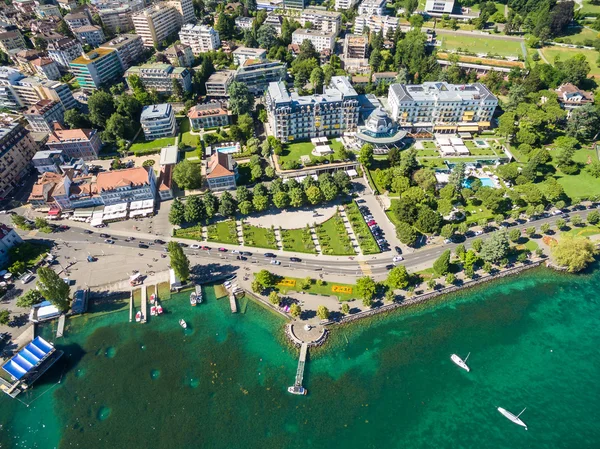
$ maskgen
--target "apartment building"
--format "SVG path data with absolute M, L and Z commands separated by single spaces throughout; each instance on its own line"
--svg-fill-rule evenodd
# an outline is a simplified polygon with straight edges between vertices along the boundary
M 455 0 L 427 0 L 425 7 L 425 12 L 432 13 L 437 15 L 450 14 L 453 12 L 454 8 Z
M 52 100 L 61 103 L 65 111 L 69 109 L 78 107 L 78 104 L 74 98 L 71 91 L 66 83 L 44 79 L 37 77 L 25 77 L 19 73 L 20 77 L 13 84 L 6 86 L 6 90 L 0 92 L 0 103 L 3 103 L 4 99 L 14 96 L 18 104 L 17 108 L 32 106 L 40 100 Z M 0 71 L 0 85 L 3 85 L 3 71 Z
M 255 95 L 262 96 L 268 87 L 269 83 L 281 81 L 285 80 L 287 72 L 287 68 L 286 64 L 278 61 L 270 62 L 265 62 L 257 60 L 247 60 L 243 65 L 238 68 L 233 80 L 246 84 L 250 92 Z
M 358 14 L 361 15 L 380 15 L 378 16 L 384 15 L 386 8 L 386 0 L 363 0 L 360 4 L 358 8 Z
M 570 112 L 574 109 L 578 108 L 587 104 L 594 104 L 594 94 L 590 91 L 585 91 L 580 89 L 571 83 L 564 83 L 554 90 L 558 96 L 558 100 L 562 107 Z
M 153 89 L 160 93 L 164 93 L 169 95 L 173 95 L 173 80 L 176 80 L 181 86 L 184 91 L 190 92 L 192 88 L 192 82 L 190 70 L 184 67 L 174 67 L 170 64 L 156 63 L 130 67 L 125 73 L 128 84 L 130 75 L 137 75 L 140 79 L 146 89 Z
M 200 104 L 195 106 L 190 109 L 187 115 L 190 121 L 190 128 L 195 131 L 200 131 L 204 129 L 226 126 L 230 124 L 230 117 L 228 113 L 224 108 L 222 104 L 207 103 L 205 104 Z
M 54 127 L 45 145 L 52 151 L 60 151 L 66 158 L 82 159 L 86 161 L 97 159 L 102 146 L 102 142 L 98 131 L 94 129 L 64 129 L 64 127 Z
M 490 127 L 490 123 L 499 100 L 481 83 L 477 83 L 469 85 L 454 85 L 443 82 L 427 82 L 419 85 L 391 84 L 388 94 L 388 103 L 392 112 L 392 116 L 402 127 L 419 128 L 433 128 L 435 132 L 452 131 L 462 131 L 469 132 Z
M 152 167 L 147 168 L 143 167 L 129 168 L 131 169 L 115 170 L 105 172 L 101 172 L 97 175 L 95 188 L 99 195 L 103 204 L 107 206 L 111 205 L 136 201 L 153 200 L 156 198 L 156 176 Z
M 292 34 L 292 44 L 301 45 L 304 40 L 310 40 L 318 53 L 324 50 L 328 50 L 332 52 L 335 46 L 335 42 L 336 34 L 332 32 L 324 32 L 319 30 L 305 29 L 297 29 Z
M 181 44 L 174 44 L 162 53 L 166 57 L 170 64 L 176 67 L 192 67 L 195 62 L 195 58 L 191 48 L 189 45 Z
M 113 49 L 105 48 L 98 48 L 77 58 L 70 62 L 71 71 L 76 78 L 79 85 L 83 88 L 96 89 L 119 77 L 123 74 L 123 69 L 117 51 Z
M 39 132 L 50 133 L 54 128 L 54 123 L 57 122 L 62 124 L 64 120 L 64 113 L 65 111 L 61 103 L 50 100 L 39 100 L 38 102 L 30 107 L 24 112 L 24 116 L 28 122 L 31 130 L 34 132 Z
M 239 29 L 244 30 L 248 30 L 252 29 L 252 26 L 254 22 L 254 18 L 250 17 L 237 17 L 235 20 L 235 24 Z
M 25 129 L 21 124 L 14 123 L 0 125 L 0 197 L 7 197 L 23 178 L 27 176 L 31 165 L 31 161 L 38 148 L 29 130 Z
M 79 6 L 78 2 L 75 0 L 57 0 L 57 3 L 59 7 L 68 11 L 71 11 L 75 9 Z
M 359 118 L 360 106 L 358 95 L 347 78 L 340 76 L 334 76 L 322 95 L 300 96 L 296 93 L 289 93 L 283 82 L 271 83 L 266 94 L 266 106 L 270 125 L 274 136 L 283 142 L 298 140 L 305 140 L 317 137 L 335 137 L 347 132 L 356 130 Z
M 160 2 L 152 5 L 131 15 L 136 34 L 140 35 L 145 47 L 157 47 L 172 34 L 180 30 L 182 25 L 182 19 L 178 10 L 173 6 L 166 2 Z
M 31 61 L 30 65 L 34 68 L 35 72 L 42 77 L 49 80 L 58 80 L 61 75 L 58 66 L 55 61 L 48 57 L 41 57 Z
M 144 0 L 138 0 L 110 1 L 96 2 L 96 6 L 104 27 L 114 33 L 124 33 L 133 29 L 134 27 L 132 19 L 132 14 L 145 8 L 146 4 Z
M 167 3 L 172 6 L 177 10 L 180 15 L 182 24 L 195 23 L 197 20 L 195 14 L 192 0 L 172 0 Z
M 274 13 L 270 13 L 267 17 L 263 23 L 263 25 L 268 25 L 273 27 L 276 31 L 278 36 L 280 36 L 281 35 L 283 19 L 282 16 Z
M 211 51 L 217 50 L 221 45 L 218 32 L 210 26 L 204 25 L 185 24 L 181 29 L 179 33 L 180 40 L 182 44 L 190 46 L 194 55 L 199 55 Z
M 126 70 L 133 65 L 138 62 L 144 52 L 144 48 L 142 38 L 135 34 L 123 34 L 116 37 L 108 42 L 104 43 L 100 46 L 101 49 L 114 50 L 116 51 L 119 59 L 124 70 Z
M 78 28 L 88 25 L 92 25 L 90 17 L 86 10 L 82 10 L 84 11 L 78 12 L 70 13 L 64 16 L 63 20 L 69 27 L 73 31 Z
M 171 105 L 167 103 L 147 106 L 144 107 L 141 114 L 140 121 L 144 135 L 146 140 L 154 140 L 159 138 L 176 136 L 177 130 L 174 111 Z
M 348 10 L 354 7 L 358 2 L 358 0 L 335 0 L 335 9 L 338 11 L 344 10 Z
M 339 34 L 341 27 L 341 13 L 332 11 L 328 11 L 323 9 L 308 8 L 303 10 L 300 18 L 300 22 L 304 27 L 308 21 L 313 25 L 313 28 L 326 33 L 333 33 L 337 36 Z
M 229 86 L 234 79 L 235 71 L 231 70 L 219 70 L 211 75 L 205 83 L 206 91 L 207 96 L 211 96 L 224 97 L 228 95 L 228 90 Z
M 65 162 L 64 156 L 62 150 L 43 150 L 35 153 L 34 157 L 32 159 L 32 164 L 36 169 L 40 175 L 47 172 L 53 172 L 51 173 L 61 174 L 60 165 L 64 164 Z
M 106 39 L 101 27 L 94 25 L 86 25 L 72 30 L 75 36 L 83 45 L 87 44 L 95 48 L 99 46 L 104 43 Z
M 13 50 L 22 49 L 26 49 L 27 47 L 24 38 L 18 30 L 13 31 L 9 31 L 0 33 L 0 50 L 7 54 Z
M 221 191 L 235 189 L 236 187 L 236 180 L 238 175 L 237 168 L 237 163 L 235 162 L 230 154 L 215 151 L 207 162 L 206 171 L 206 180 L 211 191 Z
M 383 83 L 385 84 L 389 84 L 394 83 L 398 74 L 397 72 L 377 72 L 379 73 L 374 73 L 372 76 L 372 80 L 373 84 L 378 85 Z
M 26 14 L 33 13 L 35 9 L 36 5 L 37 2 L 33 0 L 14 0 L 11 2 L 15 9 L 20 12 L 24 14 Z
M 363 34 L 368 27 L 369 33 L 378 33 L 382 30 L 384 37 L 390 31 L 395 32 L 399 25 L 399 17 L 374 15 L 360 15 L 355 18 L 354 32 L 357 34 Z
M 79 57 L 83 53 L 83 49 L 81 43 L 74 39 L 69 38 L 65 38 L 53 42 L 49 42 L 47 48 L 48 56 L 56 62 L 61 70 L 65 71 L 69 70 L 71 61 Z
M 368 40 L 368 36 L 362 35 L 346 34 L 344 39 L 343 54 L 343 59 L 363 59 L 368 57 L 368 48 L 369 44 Z
M 63 17 L 58 6 L 53 4 L 47 4 L 45 5 L 41 5 L 37 6 L 35 11 L 38 18 L 42 19 L 54 16 L 55 17 Z
M 10 249 L 14 246 L 24 242 L 14 229 L 7 226 L 3 224 L 0 224 L 0 268 L 3 268 L 7 266 L 9 262 L 9 257 Z
M 232 52 L 234 64 L 241 66 L 247 61 L 250 60 L 260 61 L 262 62 L 266 61 L 267 50 L 258 48 L 239 47 Z

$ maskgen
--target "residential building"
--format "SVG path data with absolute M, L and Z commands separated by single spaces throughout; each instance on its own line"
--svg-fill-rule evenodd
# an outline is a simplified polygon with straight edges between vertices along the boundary
M 50 134 L 46 145 L 50 150 L 62 152 L 65 158 L 73 159 L 82 159 L 86 161 L 97 159 L 102 145 L 99 132 L 94 129 L 65 129 L 62 127 L 55 127 Z
M 304 40 L 310 40 L 318 53 L 324 50 L 334 51 L 336 34 L 332 32 L 325 32 L 317 30 L 307 29 L 297 29 L 292 34 L 292 44 L 301 45 Z
M 282 16 L 274 13 L 270 13 L 272 14 L 267 15 L 267 17 L 263 23 L 263 25 L 269 25 L 273 27 L 276 31 L 278 35 L 281 35 L 283 19 Z
M 222 104 L 208 103 L 204 104 L 200 104 L 195 106 L 190 109 L 187 115 L 190 121 L 190 128 L 194 131 L 200 131 L 204 129 L 226 126 L 230 124 L 230 117 L 228 113 L 224 108 Z
M 374 15 L 360 15 L 355 18 L 354 32 L 357 34 L 363 34 L 368 27 L 369 33 L 378 33 L 382 31 L 385 37 L 389 31 L 395 32 L 399 23 L 399 17 Z
M 40 100 L 35 104 L 33 105 L 24 112 L 24 116 L 27 120 L 33 132 L 45 132 L 50 133 L 54 128 L 54 123 L 57 122 L 62 124 L 64 120 L 64 113 L 65 111 L 61 103 L 50 100 Z
M 333 33 L 337 36 L 339 34 L 341 27 L 341 13 L 332 11 L 328 11 L 325 9 L 308 8 L 303 10 L 300 18 L 300 22 L 304 27 L 308 21 L 314 26 L 311 27 L 326 33 Z
M 71 11 L 75 9 L 79 6 L 78 2 L 75 0 L 57 0 L 58 5 L 59 7 L 68 11 Z
M 13 31 L 9 31 L 0 33 L 0 48 L 4 53 L 9 54 L 12 50 L 25 49 L 27 48 L 24 38 L 18 30 Z
M 72 30 L 75 36 L 83 45 L 87 44 L 93 47 L 97 47 L 104 43 L 106 39 L 101 27 L 94 25 L 86 25 Z
M 96 6 L 104 27 L 114 33 L 125 33 L 133 29 L 134 27 L 132 19 L 132 14 L 145 8 L 146 4 L 144 0 L 110 0 L 97 2 Z
M 54 60 L 48 57 L 42 57 L 31 61 L 31 65 L 34 69 L 36 73 L 40 75 L 40 76 L 49 80 L 58 80 L 61 75 L 58 66 Z
M 62 104 L 65 111 L 69 109 L 78 107 L 78 104 L 74 98 L 71 91 L 66 83 L 44 79 L 37 77 L 22 77 L 11 86 L 11 90 L 18 100 L 20 107 L 27 107 L 33 105 L 39 101 L 44 99 L 53 100 Z M 0 92 L 0 99 L 2 96 L 2 92 Z M 0 84 L 2 84 L 1 79 L 0 73 Z
M 177 128 L 174 111 L 171 104 L 166 103 L 164 104 L 157 104 L 144 107 L 141 114 L 140 121 L 144 134 L 145 138 L 147 141 L 165 137 L 171 137 L 177 135 Z
M 232 158 L 231 154 L 215 151 L 211 156 L 207 162 L 206 173 L 206 178 L 210 191 L 221 191 L 235 189 L 236 187 L 236 180 L 238 175 L 237 170 L 237 164 Z
M 212 96 L 223 97 L 228 95 L 228 88 L 232 81 L 233 83 L 235 71 L 231 70 L 219 70 L 211 75 L 208 79 L 205 84 L 207 96 Z
M 593 92 L 583 91 L 571 83 L 566 83 L 561 85 L 555 90 L 558 96 L 558 100 L 562 107 L 570 112 L 572 110 L 587 104 L 593 104 L 594 100 L 594 96 Z
M 130 67 L 125 73 L 125 77 L 129 84 L 129 77 L 134 74 L 138 76 L 146 89 L 153 89 L 161 93 L 165 93 L 169 95 L 173 95 L 173 80 L 177 81 L 185 92 L 190 92 L 192 88 L 192 83 L 190 70 L 184 67 L 174 67 L 170 64 L 156 63 Z
M 24 73 L 31 74 L 36 73 L 35 69 L 32 65 L 31 62 L 44 56 L 44 52 L 33 49 L 28 49 L 26 50 L 21 50 L 15 53 L 11 57 L 17 66 L 18 70 Z
M 185 24 L 180 30 L 179 35 L 181 43 L 190 46 L 194 55 L 199 55 L 211 51 L 217 50 L 221 45 L 218 32 L 210 26 L 204 25 Z
M 161 148 L 159 163 L 160 171 L 158 181 L 158 188 L 159 200 L 162 201 L 173 199 L 173 183 L 172 176 L 174 168 L 178 162 L 179 148 L 175 145 Z
M 234 63 L 239 66 L 242 66 L 246 61 L 251 60 L 266 61 L 267 51 L 264 49 L 243 47 L 239 47 L 232 52 Z
M 182 23 L 182 19 L 180 14 L 177 9 L 166 2 L 156 3 L 137 12 L 132 15 L 132 19 L 136 34 L 141 35 L 144 47 L 151 47 L 160 46 L 164 40 L 181 29 Z
M 250 92 L 255 95 L 263 95 L 271 82 L 276 82 L 285 80 L 287 72 L 286 64 L 278 61 L 270 62 L 264 62 L 256 60 L 247 60 L 243 65 L 239 67 L 234 76 L 234 80 L 246 84 Z
M 84 9 L 83 11 L 70 13 L 64 16 L 63 20 L 69 27 L 73 31 L 78 28 L 88 25 L 92 25 L 90 17 L 86 9 Z
M 360 4 L 358 8 L 358 15 L 383 15 L 386 10 L 386 0 L 363 0 Z
M 305 5 L 305 0 L 283 0 L 284 9 L 285 8 L 289 8 L 304 9 Z
M 15 9 L 20 12 L 24 14 L 28 14 L 34 12 L 36 6 L 36 2 L 33 0 L 14 0 L 11 2 Z
M 124 71 L 133 65 L 138 62 L 142 55 L 144 50 L 143 42 L 141 37 L 135 34 L 123 34 L 116 37 L 108 42 L 104 43 L 99 47 L 102 49 L 111 49 L 116 51 Z
M 197 21 L 195 14 L 192 0 L 172 0 L 167 2 L 171 6 L 175 8 L 178 12 L 180 16 L 181 24 L 194 23 Z
M 283 82 L 271 83 L 266 94 L 266 105 L 269 121 L 273 135 L 283 142 L 309 139 L 317 137 L 330 137 L 339 136 L 346 132 L 355 131 L 358 123 L 360 107 L 358 95 L 347 78 L 340 76 L 334 76 L 322 95 L 300 96 L 296 93 L 290 94 Z
M 179 67 L 192 67 L 195 62 L 195 58 L 191 48 L 189 45 L 181 44 L 174 44 L 166 50 L 163 53 L 172 66 Z
M 78 83 L 82 88 L 95 89 L 116 79 L 123 74 L 123 69 L 117 51 L 113 49 L 105 48 L 98 48 L 77 58 L 70 62 L 71 71 L 76 78 Z
M 41 19 L 54 16 L 55 17 L 63 17 L 58 6 L 53 4 L 43 4 L 45 5 L 40 5 L 36 7 L 35 11 L 37 16 Z
M 358 2 L 358 0 L 335 0 L 335 8 L 337 11 L 346 10 L 352 9 Z
M 9 262 L 9 252 L 12 247 L 24 242 L 14 229 L 7 226 L 3 224 L 0 224 L 0 268 L 6 267 Z
M 14 87 L 24 76 L 24 75 L 17 70 L 11 67 L 3 66 L 5 67 L 0 67 L 0 108 L 4 108 L 16 111 L 22 107 L 22 103 Z
M 368 36 L 360 35 L 346 34 L 344 39 L 343 56 L 344 59 L 363 59 L 368 57 L 368 48 L 369 44 L 368 40 Z
M 252 27 L 254 20 L 254 18 L 250 17 L 237 17 L 235 20 L 235 24 L 239 29 L 244 30 L 250 30 Z
M 64 155 L 62 150 L 42 150 L 35 153 L 32 160 L 32 164 L 36 169 L 41 176 L 43 173 L 50 172 L 60 174 L 62 173 L 59 167 L 65 163 Z
M 372 80 L 373 84 L 378 85 L 382 83 L 387 84 L 389 84 L 394 83 L 398 74 L 397 72 L 377 72 L 379 73 L 374 73 L 372 76 Z
M 153 168 L 136 167 L 131 169 L 116 170 L 101 172 L 97 175 L 96 182 L 96 190 L 100 196 L 105 206 L 136 201 L 154 200 L 156 196 L 156 176 Z
M 498 100 L 483 84 L 479 83 L 468 85 L 454 85 L 443 82 L 427 82 L 420 85 L 391 84 L 388 94 L 388 105 L 392 112 L 392 118 L 398 122 L 402 127 L 432 129 L 437 132 L 476 131 L 482 128 L 489 128 L 495 110 L 498 104 Z
M 58 64 L 59 68 L 65 71 L 69 70 L 71 61 L 79 57 L 83 52 L 82 45 L 77 40 L 70 38 L 66 38 L 53 42 L 49 42 L 47 48 L 48 56 Z
M 6 124 L 0 125 L 0 197 L 8 197 L 11 192 L 28 173 L 31 166 L 31 161 L 38 148 L 29 130 L 25 129 L 21 124 L 15 123 Z
M 48 210 L 49 215 L 66 209 L 69 210 L 99 206 L 103 204 L 102 198 L 98 193 L 96 187 L 96 178 L 83 172 L 76 173 L 74 170 L 67 170 L 62 174 L 51 172 L 46 172 L 39 176 L 38 180 L 34 185 L 28 200 L 33 209 L 37 209 Z
M 447 14 L 451 14 L 454 8 L 455 0 L 427 0 L 425 7 L 425 12 L 430 13 L 441 14 L 439 15 Z

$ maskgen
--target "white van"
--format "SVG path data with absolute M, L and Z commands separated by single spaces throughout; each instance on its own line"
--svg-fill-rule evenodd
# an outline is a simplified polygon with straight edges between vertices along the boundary
M 20 281 L 21 279 L 22 284 L 26 284 L 34 278 L 34 274 L 30 272 L 28 272 L 21 276 Z

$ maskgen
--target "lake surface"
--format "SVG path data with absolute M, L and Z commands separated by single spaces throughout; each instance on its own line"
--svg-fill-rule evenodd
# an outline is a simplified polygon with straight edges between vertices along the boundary
M 231 315 L 228 300 L 216 300 L 212 288 L 206 289 L 207 302 L 191 309 L 185 293 L 163 303 L 166 313 L 144 325 L 128 322 L 128 310 L 70 320 L 65 338 L 57 343 L 67 354 L 29 393 L 18 397 L 31 406 L 0 396 L 0 448 L 407 448 L 598 448 L 600 439 L 600 349 L 599 272 L 575 277 L 540 269 L 430 303 L 335 330 L 325 347 L 311 352 L 304 382 L 310 393 L 305 397 L 289 395 L 285 389 L 293 383 L 298 354 L 283 340 L 283 320 L 256 304 L 242 300 L 239 314 Z M 515 425 L 495 411 L 498 405 L 516 413 L 527 407 L 522 417 L 530 430 Z M 465 372 L 450 362 L 450 353 L 468 354 L 471 373 Z M 184 332 L 177 321 L 184 316 L 191 327 Z

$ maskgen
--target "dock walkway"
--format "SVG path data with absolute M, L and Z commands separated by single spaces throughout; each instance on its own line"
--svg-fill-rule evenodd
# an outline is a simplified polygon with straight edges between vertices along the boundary
M 297 370 L 295 382 L 294 386 L 301 387 L 302 385 L 306 358 L 308 350 L 308 343 L 302 343 Z
M 58 322 L 56 337 L 56 338 L 60 338 L 63 337 L 66 318 L 64 313 L 60 315 Z
M 147 319 L 147 295 L 146 286 L 142 284 L 141 289 L 141 315 L 142 313 L 141 319 L 141 323 L 145 323 Z
M 237 305 L 235 295 L 232 293 L 231 292 L 229 296 L 231 311 L 233 313 L 237 313 Z

